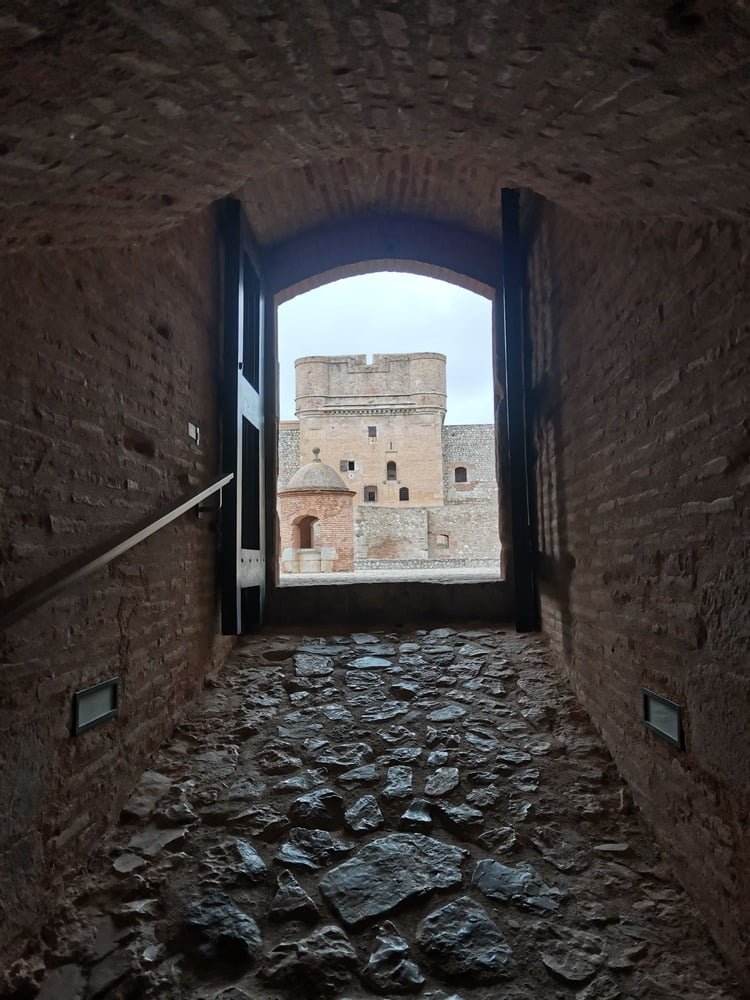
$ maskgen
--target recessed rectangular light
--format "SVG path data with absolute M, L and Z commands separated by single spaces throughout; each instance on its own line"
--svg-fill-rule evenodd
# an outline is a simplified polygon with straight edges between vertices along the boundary
M 673 702 L 647 689 L 642 688 L 643 702 L 643 717 L 646 727 L 664 740 L 680 749 L 684 748 L 680 706 Z
M 106 681 L 75 693 L 73 699 L 73 734 L 78 734 L 100 724 L 117 715 L 119 704 L 119 678 L 113 678 Z

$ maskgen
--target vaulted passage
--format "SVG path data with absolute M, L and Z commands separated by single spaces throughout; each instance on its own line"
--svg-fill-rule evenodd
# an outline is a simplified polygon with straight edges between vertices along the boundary
M 388 767 L 412 767 L 415 799 L 437 768 L 459 768 L 459 784 L 427 810 L 442 857 L 458 857 L 462 880 L 389 914 L 425 979 L 422 995 L 498 996 L 495 986 L 443 981 L 420 922 L 463 895 L 482 908 L 512 950 L 518 996 L 732 998 L 750 990 L 750 541 L 750 343 L 746 284 L 750 260 L 749 7 L 739 0 L 612 4 L 429 0 L 363 4 L 158 0 L 101 5 L 7 0 L 0 15 L 0 996 L 32 999 L 45 978 L 48 998 L 233 995 L 199 920 L 226 905 L 259 921 L 263 944 L 242 987 L 249 996 L 288 988 L 256 977 L 279 945 L 317 932 L 268 922 L 292 798 L 262 761 L 295 759 L 290 776 L 321 767 L 310 720 L 330 743 L 366 742 L 380 773 L 371 789 L 388 826 L 363 834 L 339 824 L 330 836 L 355 843 L 346 859 L 401 831 L 401 800 L 387 797 Z M 502 578 L 469 585 L 426 583 L 281 587 L 275 569 L 285 546 L 314 562 L 353 496 L 341 489 L 327 509 L 312 509 L 303 489 L 289 493 L 288 539 L 276 513 L 279 428 L 277 314 L 286 299 L 333 279 L 391 268 L 456 282 L 492 301 L 494 416 Z M 486 858 L 514 868 L 530 863 L 544 884 L 568 893 L 553 916 L 486 898 L 470 878 Z M 324 874 L 294 874 L 330 925 L 330 946 L 356 978 L 373 953 L 377 920 L 353 928 L 319 888 Z M 391 646 L 414 642 L 369 685 L 347 664 L 358 629 Z M 286 653 L 302 644 L 282 631 L 326 631 L 326 644 L 347 646 L 323 674 L 307 673 Z M 416 498 L 399 457 L 366 487 L 406 510 Z M 122 807 L 150 767 L 166 795 L 133 824 Z M 479 634 L 448 639 L 456 669 L 435 661 L 434 628 L 480 618 Z M 235 840 L 247 842 L 269 869 L 257 885 L 225 881 L 240 865 Z M 183 908 L 212 889 L 228 896 L 211 910 L 199 898 L 188 945 Z M 446 487 L 462 495 L 473 475 L 459 455 Z M 561 869 L 549 860 L 564 841 L 587 866 Z M 335 767 L 324 779 L 347 808 L 356 801 Z M 256 822 L 259 804 L 282 817 L 270 840 Z M 482 834 L 449 826 L 481 808 Z M 212 702 L 197 700 L 232 655 Z M 494 768 L 509 746 L 533 760 Z M 482 646 L 480 670 L 455 644 Z M 248 816 L 225 809 L 235 784 Z M 399 724 L 416 735 L 390 744 L 384 735 Z M 428 720 L 450 702 L 467 716 Z M 366 988 L 355 978 L 336 989 L 342 998 Z M 111 868 L 123 853 L 137 857 L 131 872 Z M 398 703 L 393 720 L 363 716 Z M 489 763 L 497 773 L 487 786 L 475 778 Z M 248 642 L 261 623 L 278 631 Z M 450 551 L 450 527 L 433 538 Z M 506 953 L 482 918 L 496 955 Z M 499 744 L 485 752 L 469 735 Z

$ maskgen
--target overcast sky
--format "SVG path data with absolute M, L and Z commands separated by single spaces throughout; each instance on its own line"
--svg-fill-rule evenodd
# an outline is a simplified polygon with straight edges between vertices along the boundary
M 279 307 L 280 419 L 294 419 L 294 360 L 309 355 L 373 354 L 429 351 L 443 353 L 447 358 L 447 424 L 492 423 L 493 417 L 491 355 L 491 301 L 451 284 L 428 277 L 392 272 L 381 272 L 336 281 L 292 299 Z

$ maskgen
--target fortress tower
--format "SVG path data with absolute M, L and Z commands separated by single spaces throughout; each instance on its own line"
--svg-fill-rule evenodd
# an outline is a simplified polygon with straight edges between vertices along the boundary
M 446 358 L 439 353 L 375 354 L 369 365 L 364 355 L 303 357 L 296 361 L 296 411 L 299 422 L 299 455 L 308 456 L 314 447 L 319 447 L 321 461 L 337 469 L 356 495 L 354 504 L 376 504 L 381 507 L 434 507 L 443 505 L 443 468 L 442 433 L 446 407 Z
M 279 436 L 279 512 L 283 573 L 342 571 L 349 556 L 343 537 L 344 488 L 349 508 L 354 571 L 476 569 L 495 571 L 499 568 L 498 503 L 495 464 L 495 428 L 490 424 L 443 426 L 446 413 L 446 357 L 435 353 L 376 354 L 368 365 L 364 355 L 303 357 L 296 361 L 296 421 L 282 421 Z M 338 489 L 315 499 L 324 505 L 313 509 L 311 496 L 291 491 L 312 470 L 315 480 L 325 468 Z M 300 528 L 315 521 L 315 537 L 301 542 Z M 327 550 L 318 570 L 314 564 L 321 546 Z M 308 465 L 310 454 L 320 455 L 321 463 Z M 332 524 L 331 503 L 337 504 Z

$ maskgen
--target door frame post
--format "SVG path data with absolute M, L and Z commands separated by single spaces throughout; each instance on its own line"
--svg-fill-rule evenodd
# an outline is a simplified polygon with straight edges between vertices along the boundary
M 503 188 L 501 194 L 502 248 L 502 314 L 505 363 L 505 386 L 507 421 L 507 450 L 509 474 L 513 580 L 516 630 L 520 632 L 536 631 L 539 627 L 539 617 L 530 498 L 526 411 L 525 334 L 524 326 L 522 253 L 520 231 L 520 192 L 516 189 Z

